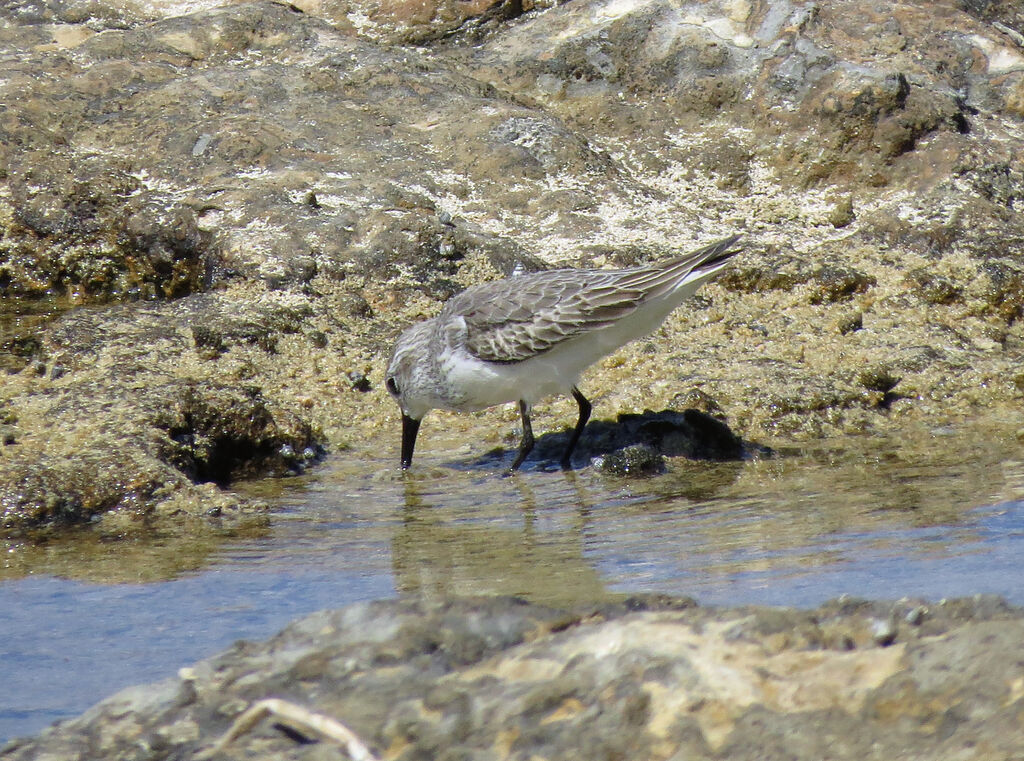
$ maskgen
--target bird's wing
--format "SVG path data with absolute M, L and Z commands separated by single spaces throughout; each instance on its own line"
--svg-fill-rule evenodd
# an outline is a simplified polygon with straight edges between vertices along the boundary
M 643 290 L 617 288 L 611 273 L 564 270 L 511 278 L 484 285 L 466 292 L 466 303 L 453 305 L 466 324 L 466 345 L 470 353 L 485 361 L 500 362 L 520 361 L 545 352 L 560 342 L 588 330 L 605 326 L 633 311 L 643 298 Z
M 587 331 L 607 326 L 631 313 L 646 300 L 667 294 L 691 277 L 708 277 L 739 249 L 731 248 L 739 237 L 735 236 L 697 251 L 657 265 L 620 270 L 557 270 L 509 278 L 471 288 L 449 301 L 441 317 L 461 317 L 466 326 L 466 349 L 480 359 L 493 362 L 511 362 L 524 360 L 547 351 L 559 343 Z

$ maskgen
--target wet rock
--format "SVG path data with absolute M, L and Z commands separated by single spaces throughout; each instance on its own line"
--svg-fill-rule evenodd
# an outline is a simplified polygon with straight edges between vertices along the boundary
M 764 251 L 755 261 L 743 261 L 736 266 L 728 268 L 717 280 L 720 285 L 735 291 L 749 293 L 776 290 L 789 290 L 812 279 L 813 271 L 809 262 L 802 258 L 784 254 L 777 250 Z
M 1012 321 L 1024 314 L 1024 269 L 1018 262 L 1007 259 L 993 259 L 985 263 L 983 271 L 988 281 L 984 293 L 984 298 L 995 312 L 1008 321 Z
M 7 536 L 43 536 L 48 530 L 88 524 L 108 516 L 125 515 L 134 518 L 134 530 L 145 532 L 161 522 L 213 515 L 241 518 L 260 509 L 233 495 L 214 496 L 195 486 L 208 481 L 224 485 L 236 479 L 257 475 L 301 472 L 310 461 L 295 452 L 321 452 L 317 438 L 307 423 L 270 411 L 257 390 L 213 385 L 170 384 L 150 390 L 147 398 L 125 404 L 121 412 L 122 428 L 118 433 L 90 431 L 87 423 L 80 433 L 88 444 L 70 450 L 62 448 L 75 441 L 68 437 L 70 426 L 42 453 L 31 436 L 0 464 L 3 476 L 0 491 L 0 531 Z M 117 520 L 121 533 L 128 532 L 128 524 Z
M 401 743 L 407 754 L 507 758 L 517 750 L 553 759 L 618 757 L 763 758 L 766 750 L 796 759 L 819 759 L 827 752 L 840 760 L 901 754 L 911 747 L 919 754 L 939 758 L 950 748 L 968 749 L 965 758 L 1010 758 L 1022 741 L 1017 705 L 1022 670 L 1017 653 L 1024 626 L 1020 609 L 974 600 L 951 601 L 934 609 L 934 616 L 882 647 L 867 636 L 851 650 L 827 631 L 867 632 L 878 614 L 922 603 L 833 602 L 812 610 L 749 607 L 713 609 L 696 607 L 690 599 L 652 598 L 561 611 L 504 597 L 431 603 L 411 600 L 367 603 L 303 617 L 265 643 L 243 642 L 156 685 L 130 688 L 102 702 L 82 716 L 6 746 L 5 755 L 15 761 L 59 756 L 70 760 L 123 755 L 152 760 L 192 755 L 212 745 L 247 706 L 272 694 L 341 721 L 378 754 Z M 325 743 L 298 744 L 296 733 L 275 731 L 272 719 L 240 735 L 227 750 L 251 758 L 316 757 L 335 750 Z
M 720 404 L 708 393 L 700 389 L 694 388 L 673 398 L 671 404 L 671 408 L 678 409 L 695 410 L 701 413 L 720 419 L 724 418 L 724 412 Z
M 23 536 L 42 529 L 58 529 L 90 523 L 94 516 L 117 511 L 138 511 L 143 516 L 162 495 L 166 499 L 178 489 L 185 488 L 187 480 L 179 474 L 173 475 L 164 470 L 154 460 L 123 450 L 113 450 L 104 455 L 87 452 L 75 458 L 27 456 L 20 451 L 2 463 L 3 480 L 0 486 L 0 530 L 7 536 Z
M 326 333 L 320 330 L 314 330 L 309 335 L 310 340 L 314 347 L 318 349 L 325 349 L 329 344 L 329 338 Z
M 606 455 L 601 455 L 595 458 L 593 462 L 595 468 L 608 475 L 633 478 L 657 475 L 665 472 L 666 466 L 664 457 L 651 446 L 642 444 L 634 444 L 615 451 Z
M 82 175 L 57 161 L 25 167 L 15 162 L 7 176 L 16 206 L 6 237 L 16 247 L 5 258 L 5 293 L 37 297 L 72 290 L 80 297 L 103 300 L 108 298 L 127 299 L 180 296 L 202 289 L 216 253 L 210 244 L 210 236 L 198 228 L 196 214 L 185 206 L 159 207 L 139 197 L 127 203 L 122 198 L 138 189 L 130 178 L 102 169 L 85 180 Z
M 746 445 L 723 421 L 695 409 L 682 411 L 666 410 L 655 412 L 648 410 L 641 414 L 620 414 L 616 422 L 597 420 L 588 424 L 576 450 L 590 458 L 600 457 L 599 469 L 617 475 L 632 474 L 651 475 L 664 471 L 664 457 L 683 457 L 707 460 L 732 460 L 744 458 L 747 450 Z M 546 434 L 537 441 L 537 451 L 542 458 L 557 459 L 567 443 L 567 434 Z
M 225 384 L 214 364 L 201 359 L 195 366 L 182 358 L 192 355 L 196 341 L 209 350 L 214 333 L 193 328 L 214 322 L 223 303 L 212 297 L 168 307 L 123 307 L 124 315 L 109 310 L 70 312 L 49 327 L 40 349 L 52 365 L 68 368 L 67 374 L 21 375 L 15 380 L 33 392 L 19 398 L 31 425 L 19 436 L 10 456 L 0 459 L 2 528 L 6 536 L 43 536 L 51 529 L 86 525 L 123 535 L 213 518 L 222 525 L 263 511 L 240 497 L 200 488 L 205 481 L 225 485 L 238 478 L 300 472 L 318 458 L 302 455 L 308 448 L 319 454 L 322 440 L 304 416 L 274 406 L 256 386 Z M 262 308 L 262 325 L 281 326 L 281 315 L 295 312 Z M 245 311 L 233 308 L 233 319 L 247 326 Z M 228 330 L 215 334 L 220 342 L 239 334 Z M 167 367 L 176 367 L 183 375 L 169 379 Z M 258 355 L 266 354 L 260 346 L 251 346 Z
M 210 359 L 214 359 L 222 354 L 227 349 L 227 345 L 222 334 L 210 326 L 202 325 L 194 325 L 191 329 L 194 343 L 197 351 L 203 358 Z
M 865 292 L 877 283 L 874 278 L 851 268 L 843 266 L 831 266 L 827 265 L 815 270 L 812 279 L 814 286 L 810 300 L 812 304 L 829 303 L 847 300 L 856 294 Z
M 889 368 L 880 365 L 880 367 L 870 368 L 863 370 L 858 378 L 859 383 L 870 390 L 886 393 L 890 391 L 900 382 L 901 378 L 893 374 Z
M 806 259 L 776 252 L 768 252 L 757 261 L 727 270 L 718 281 L 732 290 L 749 293 L 776 290 L 792 290 L 798 286 L 806 286 L 809 303 L 817 304 L 847 301 L 856 294 L 863 293 L 876 284 L 875 278 L 831 258 L 823 264 L 816 265 Z
M 38 354 L 40 349 L 40 343 L 39 338 L 35 331 L 29 332 L 19 332 L 12 335 L 2 336 L 3 342 L 0 346 L 0 370 L 10 374 L 19 372 L 32 363 L 32 358 Z
M 639 433 L 656 441 L 661 450 L 670 456 L 681 455 L 696 459 L 725 460 L 742 458 L 746 451 L 743 440 L 738 436 L 721 420 L 694 409 L 687 409 L 682 414 L 682 426 L 679 421 L 662 419 L 645 421 L 640 425 Z
M 909 277 L 923 300 L 928 303 L 945 305 L 963 300 L 963 289 L 951 279 L 924 269 L 909 272 Z
M 265 352 L 275 353 L 281 336 L 300 332 L 309 313 L 307 308 L 273 307 L 265 310 L 248 310 L 232 313 L 218 312 L 214 317 L 190 326 L 196 351 L 205 358 L 217 358 L 233 345 L 248 344 L 257 346 Z
M 366 319 L 374 317 L 373 309 L 362 294 L 347 291 L 343 291 L 336 296 L 331 307 L 333 312 L 338 315 L 361 319 Z

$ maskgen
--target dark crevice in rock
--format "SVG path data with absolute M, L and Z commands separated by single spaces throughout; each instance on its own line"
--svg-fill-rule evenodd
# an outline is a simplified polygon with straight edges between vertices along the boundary
M 187 387 L 157 422 L 157 426 L 166 432 L 170 445 L 164 453 L 166 460 L 195 483 L 212 482 L 224 487 L 235 480 L 264 475 L 282 475 L 301 471 L 311 462 L 318 460 L 324 454 L 319 439 L 308 424 L 295 421 L 284 427 L 278 424 L 258 389 L 210 388 Z

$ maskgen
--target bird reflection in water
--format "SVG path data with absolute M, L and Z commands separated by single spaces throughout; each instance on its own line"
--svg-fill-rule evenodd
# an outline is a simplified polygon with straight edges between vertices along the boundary
M 460 517 L 456 508 L 446 507 L 445 493 L 429 492 L 430 483 L 410 476 L 404 480 L 405 500 L 402 524 L 392 538 L 392 556 L 396 587 L 401 593 L 433 600 L 476 595 L 514 595 L 544 604 L 565 605 L 611 599 L 619 596 L 608 592 L 596 569 L 584 558 L 585 535 L 592 503 L 576 473 L 570 471 L 552 476 L 536 486 L 517 474 L 502 482 L 514 488 L 503 492 L 486 513 L 493 515 L 496 509 L 504 515 L 497 519 Z M 567 503 L 575 505 L 569 525 L 554 525 L 565 520 Z M 558 512 L 544 509 L 548 504 L 559 504 Z

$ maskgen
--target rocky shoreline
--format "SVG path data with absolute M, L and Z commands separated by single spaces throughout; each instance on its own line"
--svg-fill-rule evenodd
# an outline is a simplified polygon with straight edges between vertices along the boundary
M 0 167 L 0 293 L 6 298 L 60 298 L 77 307 L 41 328 L 6 331 L 1 341 L 7 375 L 0 390 L 0 527 L 19 541 L 84 524 L 115 537 L 195 518 L 223 521 L 260 510 L 211 485 L 246 475 L 295 471 L 357 442 L 392 448 L 396 416 L 379 383 L 390 341 L 402 324 L 432 313 L 458 288 L 520 268 L 624 265 L 657 258 L 734 231 L 746 234 L 747 253 L 654 336 L 601 364 L 585 381 L 602 417 L 665 407 L 681 412 L 697 397 L 744 439 L 783 442 L 988 416 L 1024 429 L 1021 313 L 1024 300 L 1021 145 L 1024 72 L 1020 15 L 1012 3 L 887 4 L 883 14 L 854 3 L 712 3 L 685 11 L 668 2 L 475 3 L 380 6 L 369 3 L 115 4 L 89 10 L 56 0 L 3 11 Z
M 4 747 L 0 755 L 9 760 L 121 758 L 143 760 L 190 758 L 209 751 L 246 708 L 268 699 L 283 701 L 347 726 L 376 758 L 429 759 L 760 759 L 1017 758 L 1024 738 L 1020 717 L 1024 686 L 1020 644 L 1024 639 L 1024 612 L 995 598 L 885 603 L 840 598 L 811 611 L 780 608 L 702 608 L 687 598 L 633 597 L 619 602 L 566 610 L 530 604 L 515 598 L 481 598 L 440 603 L 401 601 L 377 602 L 309 615 L 263 643 L 243 642 L 158 684 L 129 688 L 100 703 L 80 717 Z M 350 758 L 308 726 L 276 717 L 258 723 L 215 754 L 220 758 Z
M 267 525 L 266 505 L 223 488 L 239 478 L 301 472 L 323 458 L 397 451 L 398 415 L 381 382 L 390 343 L 402 325 L 432 314 L 457 290 L 488 278 L 556 266 L 632 266 L 740 232 L 748 247 L 733 267 L 651 336 L 599 364 L 584 381 L 595 408 L 593 452 L 647 472 L 616 436 L 651 424 L 648 409 L 710 437 L 710 450 L 674 435 L 668 455 L 704 456 L 846 436 L 907 438 L 909 450 L 943 460 L 941 432 L 966 419 L 1010 453 L 1024 441 L 1024 167 L 1024 14 L 1008 0 L 886 3 L 723 0 L 685 6 L 665 0 L 419 2 L 83 2 L 43 0 L 0 8 L 0 532 L 9 550 L 84 529 L 104 539 L 200 531 L 235 533 Z M 994 599 L 886 603 L 840 600 L 813 610 L 700 608 L 686 600 L 640 598 L 590 609 L 559 610 L 502 598 L 451 602 L 384 602 L 306 617 L 266 643 L 244 643 L 161 684 L 121 692 L 77 719 L 3 749 L 4 759 L 181 758 L 210 746 L 249 704 L 282 697 L 344 722 L 385 758 L 1018 758 L 1021 746 L 1022 612 Z M 229 747 L 229 756 L 324 758 L 331 746 L 297 744 L 267 722 Z M 513 410 L 441 419 L 446 434 L 493 449 L 516 414 Z M 542 420 L 571 422 L 558 400 L 537 410 Z

